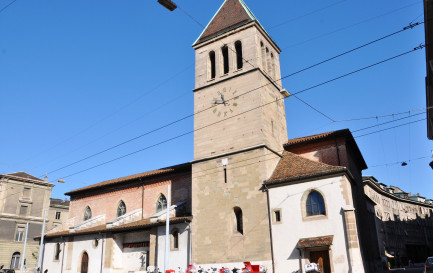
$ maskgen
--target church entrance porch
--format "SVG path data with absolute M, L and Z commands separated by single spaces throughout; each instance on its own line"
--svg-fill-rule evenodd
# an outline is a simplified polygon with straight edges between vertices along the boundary
M 329 236 L 325 236 L 308 238 L 300 239 L 297 244 L 297 248 L 301 251 L 301 256 L 305 259 L 306 263 L 317 263 L 321 273 L 331 273 L 330 251 L 330 247 L 333 241 L 333 236 L 331 235 Z

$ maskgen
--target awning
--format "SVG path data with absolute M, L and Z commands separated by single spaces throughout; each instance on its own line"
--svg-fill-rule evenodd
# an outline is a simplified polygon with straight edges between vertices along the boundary
M 333 235 L 328 235 L 330 236 L 313 237 L 309 238 L 304 238 L 299 240 L 297 244 L 296 248 L 303 249 L 308 248 L 319 247 L 328 246 L 332 245 L 333 239 Z

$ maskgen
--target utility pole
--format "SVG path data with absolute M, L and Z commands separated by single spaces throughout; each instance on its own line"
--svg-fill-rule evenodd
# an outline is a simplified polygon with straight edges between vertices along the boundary
M 21 262 L 20 271 L 20 273 L 23 273 L 25 261 L 26 254 L 27 240 L 29 226 L 29 222 L 27 222 L 26 227 L 25 239 L 24 244 L 23 254 Z
M 168 184 L 167 202 L 166 213 L 166 226 L 165 245 L 165 250 L 164 265 L 164 269 L 163 273 L 166 273 L 166 270 L 168 270 L 169 255 L 170 245 L 169 226 L 169 223 L 170 217 L 169 213 L 171 201 L 171 184 Z
M 46 219 L 46 215 L 48 207 L 46 206 L 44 210 L 43 218 L 43 222 L 41 234 L 41 238 L 39 250 L 38 257 L 37 267 L 39 271 L 37 272 L 42 272 L 42 262 L 44 247 L 44 238 Z

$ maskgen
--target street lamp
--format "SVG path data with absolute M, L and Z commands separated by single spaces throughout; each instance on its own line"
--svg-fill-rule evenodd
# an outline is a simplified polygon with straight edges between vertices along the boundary
M 176 10 L 177 6 L 175 3 L 170 0 L 158 0 L 158 4 L 159 3 L 170 11 Z

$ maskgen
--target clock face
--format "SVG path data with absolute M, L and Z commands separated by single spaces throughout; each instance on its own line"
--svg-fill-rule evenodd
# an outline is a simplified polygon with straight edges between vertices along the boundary
M 218 90 L 214 97 L 212 101 L 213 108 L 212 113 L 218 117 L 226 117 L 233 113 L 234 113 L 234 109 L 238 106 L 238 100 L 239 98 L 238 91 L 231 88 L 227 88 L 225 86 L 222 90 Z

